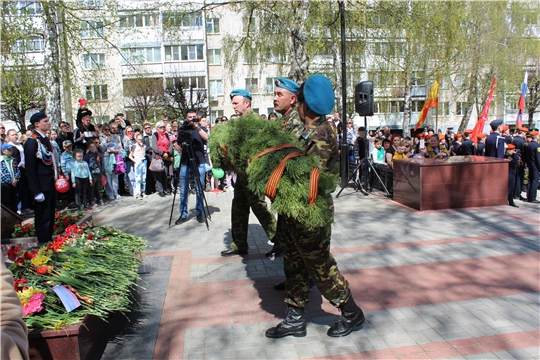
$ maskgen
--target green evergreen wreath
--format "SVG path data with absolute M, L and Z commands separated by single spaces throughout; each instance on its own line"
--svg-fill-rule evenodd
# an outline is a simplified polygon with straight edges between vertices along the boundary
M 278 121 L 270 121 L 264 120 L 252 113 L 248 115 L 217 126 L 212 133 L 209 142 L 213 166 L 229 171 L 235 171 L 241 177 L 247 176 L 249 189 L 259 196 L 264 195 L 268 181 L 273 171 L 283 158 L 292 152 L 303 151 L 302 145 L 296 140 L 292 134 L 285 132 Z M 331 224 L 333 220 L 332 210 L 328 202 L 331 194 L 335 189 L 338 181 L 337 177 L 322 171 L 320 173 L 318 195 L 313 205 L 308 205 L 310 174 L 313 168 L 320 167 L 319 158 L 315 155 L 296 157 L 288 160 L 283 174 L 278 184 L 276 195 L 272 202 L 271 208 L 273 212 L 293 218 L 310 229 L 313 229 Z M 268 148 L 282 144 L 293 144 L 298 148 L 288 148 L 271 152 L 256 159 L 252 158 Z

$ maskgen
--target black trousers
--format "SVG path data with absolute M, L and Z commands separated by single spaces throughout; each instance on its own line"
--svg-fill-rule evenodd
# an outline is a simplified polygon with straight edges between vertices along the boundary
M 1 203 L 8 208 L 14 212 L 17 212 L 17 187 L 12 186 L 12 184 L 5 183 L 1 183 Z
M 88 196 L 89 179 L 87 178 L 75 178 L 76 189 L 76 202 L 79 207 L 81 207 L 87 204 L 88 202 Z
M 37 238 L 40 243 L 48 242 L 52 240 L 55 212 L 56 191 L 44 191 L 45 200 L 41 202 L 34 201 L 35 217 L 35 226 Z
M 529 181 L 527 194 L 527 198 L 528 202 L 532 202 L 536 200 L 537 198 L 537 192 L 539 184 L 539 169 L 535 167 L 531 166 L 529 168 Z
M 516 175 L 516 179 L 514 187 L 514 197 L 516 198 L 520 198 L 523 187 L 525 168 L 524 166 L 518 166 L 517 168 Z
M 509 204 L 513 204 L 514 202 L 515 185 L 516 179 L 516 172 L 515 170 L 513 171 L 509 171 L 508 180 L 508 200 Z

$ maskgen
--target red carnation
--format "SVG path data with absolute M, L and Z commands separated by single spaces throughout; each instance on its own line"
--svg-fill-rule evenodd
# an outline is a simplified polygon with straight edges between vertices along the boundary
M 50 268 L 50 266 L 49 266 L 41 265 L 43 266 L 39 266 L 36 271 L 37 271 L 38 274 L 44 275 L 48 273 Z
M 93 239 L 93 235 L 92 234 L 88 234 L 86 237 L 86 239 L 90 240 Z
M 24 265 L 24 261 L 25 263 L 24 259 L 19 257 L 20 258 L 15 259 L 14 262 L 15 263 L 20 265 Z
M 8 258 L 13 261 L 17 256 L 21 249 L 17 246 L 12 246 L 8 251 Z

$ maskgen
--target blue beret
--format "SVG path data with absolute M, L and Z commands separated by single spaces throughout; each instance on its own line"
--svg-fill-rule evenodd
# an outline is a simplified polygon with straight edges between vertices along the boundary
M 279 78 L 275 79 L 275 86 L 278 87 L 285 89 L 291 92 L 296 94 L 299 88 L 299 85 L 295 82 L 294 81 L 287 78 Z
M 43 110 L 42 112 L 38 112 L 32 115 L 30 119 L 30 123 L 33 124 L 40 121 L 45 118 L 47 118 L 47 116 Z
M 252 100 L 252 96 L 250 93 L 243 89 L 235 89 L 231 91 L 230 96 L 231 100 L 234 97 L 239 95 L 249 99 L 250 100 Z
M 11 149 L 13 147 L 12 145 L 8 143 L 5 143 L 1 145 L 1 149 L 2 151 L 7 149 Z
M 493 120 L 490 124 L 491 127 L 497 127 L 503 124 L 503 120 L 497 119 L 498 120 Z
M 334 107 L 334 91 L 332 85 L 327 77 L 319 74 L 315 74 L 306 80 L 303 91 L 305 101 L 309 108 L 315 113 L 319 115 L 327 115 Z

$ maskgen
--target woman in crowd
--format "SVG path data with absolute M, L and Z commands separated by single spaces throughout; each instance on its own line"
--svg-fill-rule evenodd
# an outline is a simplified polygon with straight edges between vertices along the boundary
M 110 200 L 118 199 L 121 197 L 118 193 L 118 174 L 115 172 L 116 154 L 121 153 L 122 147 L 119 133 L 111 134 L 111 124 L 103 126 L 102 146 L 105 146 L 104 160 L 107 183 L 106 184 L 106 194 Z
M 172 142 L 166 131 L 166 126 L 165 122 L 161 120 L 156 125 L 157 130 L 153 135 L 152 145 L 153 155 L 152 160 L 163 160 L 164 171 L 152 171 L 156 181 L 156 187 L 160 196 L 171 195 L 167 188 L 167 179 L 173 159 L 173 147 Z
M 126 169 L 125 176 L 126 181 L 128 186 L 129 193 L 132 197 L 134 193 L 135 178 L 135 174 L 134 163 L 128 155 L 131 151 L 134 144 L 135 144 L 133 128 L 131 126 L 127 126 L 125 129 L 123 141 L 123 147 L 126 153 L 125 162 Z

